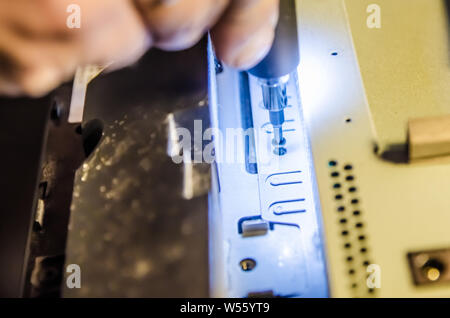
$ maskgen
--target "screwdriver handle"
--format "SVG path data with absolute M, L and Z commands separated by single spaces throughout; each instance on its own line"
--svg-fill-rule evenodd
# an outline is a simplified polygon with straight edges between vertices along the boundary
M 249 73 L 261 79 L 273 79 L 282 77 L 291 73 L 296 69 L 299 63 L 299 52 L 297 26 L 295 4 L 295 0 L 280 0 L 279 21 L 275 33 L 274 41 L 270 50 L 266 57 L 258 64 L 254 67 L 248 70 Z

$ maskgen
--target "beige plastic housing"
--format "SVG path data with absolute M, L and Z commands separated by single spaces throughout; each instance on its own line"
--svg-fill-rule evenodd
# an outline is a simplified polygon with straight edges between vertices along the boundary
M 297 2 L 301 61 L 299 69 L 300 89 L 305 116 L 311 142 L 323 218 L 331 297 L 450 297 L 450 283 L 444 281 L 415 285 L 408 257 L 408 253 L 424 251 L 422 259 L 427 257 L 426 251 L 450 248 L 450 163 L 444 162 L 398 163 L 383 159 L 382 155 L 391 145 L 406 145 L 409 118 L 450 115 L 450 61 L 447 10 L 442 0 L 303 0 Z M 367 21 L 373 11 L 367 9 L 374 3 L 380 8 L 381 25 L 379 29 L 369 27 Z M 367 276 L 378 281 L 372 292 L 367 284 Z

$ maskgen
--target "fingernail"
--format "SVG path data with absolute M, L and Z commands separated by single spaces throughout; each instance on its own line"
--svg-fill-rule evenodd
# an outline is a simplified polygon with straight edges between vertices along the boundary
M 259 32 L 246 43 L 239 51 L 233 61 L 232 66 L 242 69 L 247 69 L 253 66 L 261 60 L 263 59 L 270 49 L 272 44 L 274 33 L 272 29 L 265 29 Z

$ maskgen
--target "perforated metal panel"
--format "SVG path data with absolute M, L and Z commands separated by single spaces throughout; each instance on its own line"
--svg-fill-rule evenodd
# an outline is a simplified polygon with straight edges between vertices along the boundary
M 381 0 L 375 2 L 381 7 L 382 29 L 368 29 L 366 7 L 374 1 L 303 0 L 298 7 L 301 60 L 299 71 L 302 102 L 312 146 L 324 222 L 331 295 L 337 297 L 355 296 L 349 276 L 349 265 L 345 260 L 350 254 L 342 235 L 342 226 L 334 179 L 330 174 L 336 170 L 329 167 L 329 160 L 337 160 L 341 178 L 347 174 L 341 168 L 348 164 L 354 166 L 354 193 L 348 193 L 349 181 L 340 179 L 343 198 L 347 202 L 343 206 L 347 215 L 347 226 L 362 220 L 369 262 L 379 265 L 381 285 L 372 295 L 384 297 L 441 297 L 450 295 L 450 285 L 445 283 L 422 286 L 415 285 L 408 258 L 409 252 L 445 249 L 450 246 L 450 235 L 448 229 L 450 222 L 450 177 L 450 164 L 437 161 L 418 164 L 397 163 L 382 158 L 382 153 L 391 146 L 406 143 L 406 121 L 411 117 L 449 113 L 449 89 L 448 26 L 445 2 L 438 0 Z M 361 257 L 359 240 L 355 239 L 360 230 L 352 227 L 353 239 L 348 241 L 352 246 L 352 257 Z M 350 215 L 354 210 L 347 201 L 357 193 L 359 216 Z

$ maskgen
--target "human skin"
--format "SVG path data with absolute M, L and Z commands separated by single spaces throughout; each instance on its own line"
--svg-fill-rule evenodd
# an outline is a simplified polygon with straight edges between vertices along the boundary
M 90 64 L 111 65 L 110 69 L 117 69 L 134 63 L 151 47 L 167 50 L 182 50 L 194 45 L 206 32 L 210 31 L 216 53 L 221 60 L 232 67 L 243 69 L 251 67 L 263 58 L 270 48 L 274 35 L 274 31 L 278 17 L 278 0 L 13 0 L 0 0 L 0 95 L 16 96 L 27 95 L 35 97 L 42 96 L 63 82 L 72 78 L 77 66 Z M 68 16 L 67 7 L 72 3 L 79 4 L 81 11 L 81 28 L 68 28 L 67 23 Z

